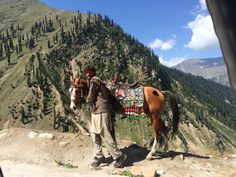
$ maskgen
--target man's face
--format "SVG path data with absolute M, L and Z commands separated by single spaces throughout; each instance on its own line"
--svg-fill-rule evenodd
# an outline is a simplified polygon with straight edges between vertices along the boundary
M 94 73 L 90 70 L 89 70 L 85 72 L 86 76 L 89 80 L 94 76 Z

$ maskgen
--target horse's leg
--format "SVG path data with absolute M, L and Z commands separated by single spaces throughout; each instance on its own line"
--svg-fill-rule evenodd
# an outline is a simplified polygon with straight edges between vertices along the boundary
M 153 136 L 148 142 L 147 145 L 147 149 L 150 150 L 151 150 L 151 147 L 154 141 L 154 140 Z
M 160 120 L 160 134 L 161 132 L 164 137 L 164 152 L 167 152 L 169 148 L 168 143 L 169 139 L 168 137 L 168 133 L 169 133 L 167 128 L 162 120 Z M 153 145 L 154 139 L 155 138 L 153 138 L 149 140 L 147 144 L 147 149 L 150 150 L 151 150 L 151 146 Z
M 159 126 L 158 116 L 159 117 L 161 116 L 152 115 L 151 117 L 152 121 L 152 125 L 154 133 L 154 140 L 152 148 L 148 155 L 146 157 L 147 160 L 151 160 L 153 155 L 157 152 L 156 151 L 157 141 L 159 137 L 159 132 L 160 134 L 159 129 L 160 124 Z
M 166 127 L 164 122 L 161 120 L 160 121 L 160 131 L 164 136 L 164 144 L 165 142 L 164 147 L 164 153 L 166 153 L 167 152 L 169 147 L 168 146 L 168 131 L 167 127 Z
M 153 137 L 148 141 L 147 148 L 149 150 L 150 150 L 152 145 L 153 145 L 154 141 L 154 137 Z M 151 117 L 150 119 L 151 125 L 153 125 L 153 121 Z

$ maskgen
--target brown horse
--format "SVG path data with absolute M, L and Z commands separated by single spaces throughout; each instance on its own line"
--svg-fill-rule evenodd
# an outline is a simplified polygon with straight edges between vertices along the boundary
M 165 124 L 161 118 L 161 115 L 163 111 L 165 103 L 165 99 L 168 95 L 170 98 L 171 107 L 173 115 L 173 121 L 172 123 L 173 129 L 172 133 L 175 134 L 178 128 L 179 120 L 179 112 L 178 105 L 177 101 L 175 97 L 171 92 L 167 91 L 161 91 L 157 89 L 148 86 L 144 86 L 144 98 L 143 107 L 144 111 L 150 118 L 154 134 L 154 142 L 150 152 L 149 153 L 146 158 L 150 160 L 152 157 L 156 152 L 157 141 L 159 138 L 161 132 L 164 135 L 165 141 L 164 151 L 166 152 L 168 148 L 168 130 Z M 71 85 L 70 89 L 71 97 L 71 101 L 70 108 L 74 110 L 81 107 L 83 100 L 85 100 L 88 94 L 88 89 L 87 82 L 79 77 L 76 79 L 72 79 L 74 78 L 70 77 Z M 122 111 L 120 111 L 120 113 L 125 113 Z

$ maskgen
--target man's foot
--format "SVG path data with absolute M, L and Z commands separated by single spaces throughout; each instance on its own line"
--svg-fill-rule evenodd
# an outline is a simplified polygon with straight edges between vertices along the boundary
M 123 163 L 126 159 L 127 158 L 126 154 L 122 154 L 116 161 L 114 165 L 115 168 L 117 168 L 121 167 Z
M 103 156 L 99 158 L 97 157 L 95 157 L 93 162 L 91 164 L 92 167 L 98 167 L 101 163 L 105 162 L 105 157 Z

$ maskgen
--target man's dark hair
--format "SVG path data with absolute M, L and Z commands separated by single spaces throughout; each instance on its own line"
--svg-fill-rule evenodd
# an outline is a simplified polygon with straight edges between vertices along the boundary
M 96 70 L 94 66 L 90 65 L 86 65 L 84 69 L 84 73 L 85 73 L 89 71 L 91 71 L 95 74 L 96 74 Z

